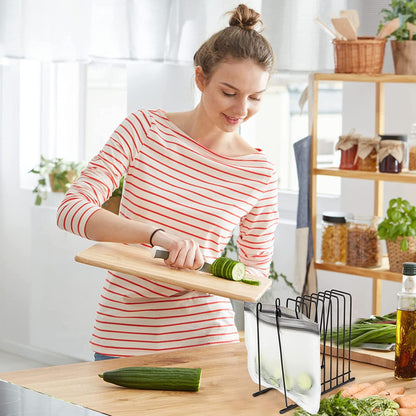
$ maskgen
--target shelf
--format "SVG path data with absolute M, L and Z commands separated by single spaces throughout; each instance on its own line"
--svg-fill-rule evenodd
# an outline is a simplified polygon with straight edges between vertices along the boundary
M 316 175 L 331 176 L 347 178 L 370 180 L 388 181 L 392 182 L 411 183 L 411 184 L 416 183 L 416 173 L 402 172 L 397 174 L 393 173 L 369 172 L 365 171 L 353 170 L 346 170 L 340 169 L 333 167 L 328 168 L 315 168 L 312 172 Z
M 395 273 L 388 270 L 388 261 L 387 257 L 383 257 L 382 262 L 382 266 L 377 268 L 363 268 L 351 266 L 335 264 L 327 263 L 319 261 L 315 261 L 315 268 L 318 270 L 333 271 L 331 272 L 341 273 L 377 279 L 392 281 L 397 282 L 402 282 L 402 275 L 399 273 Z
M 353 74 L 331 73 L 316 73 L 313 78 L 317 81 L 328 81 L 351 82 L 361 82 L 384 83 L 416 83 L 416 75 L 407 75 L 385 74 Z
M 319 86 L 319 81 L 346 83 L 344 82 L 373 83 L 375 87 L 375 103 L 374 114 L 375 124 L 374 128 L 375 134 L 383 133 L 385 125 L 385 84 L 411 83 L 416 84 L 416 75 L 376 74 L 352 74 L 330 73 L 314 73 L 313 78 L 313 107 L 311 157 L 311 184 L 310 188 L 311 196 L 310 200 L 311 212 L 311 225 L 313 237 L 313 245 L 316 249 L 317 235 L 317 184 L 319 176 L 328 176 L 373 181 L 374 185 L 372 198 L 374 216 L 383 216 L 384 192 L 384 182 L 394 182 L 408 184 L 416 184 L 416 173 L 405 171 L 398 174 L 347 170 L 342 170 L 337 167 L 325 167 L 318 164 L 318 105 L 319 101 L 318 96 L 320 91 Z M 338 265 L 314 261 L 316 270 L 323 270 L 341 274 L 346 274 L 366 277 L 373 279 L 372 290 L 372 310 L 374 314 L 379 315 L 381 310 L 382 280 L 401 282 L 402 274 L 389 272 L 388 258 L 384 258 L 383 267 L 371 269 L 342 265 Z

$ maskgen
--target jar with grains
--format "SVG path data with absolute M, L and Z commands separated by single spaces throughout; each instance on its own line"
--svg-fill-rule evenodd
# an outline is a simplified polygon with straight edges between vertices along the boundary
M 347 237 L 346 218 L 350 217 L 347 213 L 341 212 L 324 212 L 322 218 L 322 232 L 321 255 L 321 259 L 323 262 L 345 264 L 346 260 L 346 247 Z
M 380 220 L 378 217 L 371 216 L 369 217 L 356 217 L 347 219 L 347 247 L 346 264 L 350 266 L 369 268 L 377 267 L 381 266 L 381 242 L 377 233 L 377 227 Z
M 339 136 L 339 139 L 336 145 L 336 150 L 341 150 L 341 155 L 339 168 L 342 169 L 353 170 L 357 170 L 358 167 L 357 152 L 359 136 L 354 133 L 354 131 L 352 131 L 346 135 Z
M 408 168 L 409 172 L 416 172 L 416 123 L 414 123 L 411 128 L 411 130 L 408 143 Z
M 406 154 L 406 149 L 407 135 L 380 135 L 381 140 L 379 150 L 379 171 L 387 173 L 401 173 L 403 164 Z
M 358 164 L 358 170 L 365 171 L 370 171 L 374 172 L 377 171 L 378 165 L 378 153 L 379 149 L 380 137 L 376 136 L 377 137 L 363 137 L 359 139 L 358 144 L 357 152 Z

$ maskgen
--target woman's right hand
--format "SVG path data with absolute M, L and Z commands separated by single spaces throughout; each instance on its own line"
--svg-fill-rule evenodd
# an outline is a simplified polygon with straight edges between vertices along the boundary
M 169 256 L 164 263 L 170 267 L 181 269 L 183 268 L 188 269 L 199 269 L 204 263 L 204 259 L 198 243 L 191 239 L 183 239 L 168 233 L 159 230 L 154 236 L 152 240 L 153 244 L 164 248 L 169 251 Z

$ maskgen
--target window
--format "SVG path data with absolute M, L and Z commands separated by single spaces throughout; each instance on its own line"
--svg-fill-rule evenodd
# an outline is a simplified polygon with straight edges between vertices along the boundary
M 308 83 L 308 74 L 278 74 L 272 77 L 269 87 L 264 95 L 261 110 L 242 130 L 244 135 L 251 138 L 252 145 L 262 148 L 271 160 L 277 166 L 279 177 L 279 186 L 280 190 L 297 191 L 298 187 L 297 172 L 293 149 L 293 144 L 309 134 L 308 107 L 307 102 L 301 111 L 299 104 L 299 100 Z M 318 154 L 319 165 L 334 166 L 338 164 L 335 146 L 342 129 L 342 85 L 337 83 L 320 83 L 318 135 L 319 139 Z M 340 182 L 339 178 L 326 177 L 318 182 L 318 193 L 340 195 Z
M 20 77 L 19 85 L 20 97 L 20 175 L 22 187 L 31 188 L 34 180 L 27 172 L 39 163 L 40 154 L 49 158 L 60 157 L 66 160 L 87 161 L 101 148 L 116 127 L 126 115 L 126 97 L 127 93 L 126 68 L 124 64 L 93 63 L 87 64 L 75 62 L 67 63 L 43 63 L 38 61 L 22 60 L 17 64 Z

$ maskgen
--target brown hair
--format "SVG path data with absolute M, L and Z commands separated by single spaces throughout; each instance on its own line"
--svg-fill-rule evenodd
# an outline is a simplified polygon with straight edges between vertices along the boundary
M 263 28 L 263 23 L 260 18 L 260 14 L 254 10 L 249 8 L 244 4 L 240 4 L 236 9 L 230 12 L 231 16 L 228 27 L 212 35 L 198 50 L 194 56 L 194 66 L 200 66 L 207 77 L 209 78 L 216 66 L 227 58 L 246 59 L 250 59 L 254 61 L 271 74 L 273 67 L 274 58 L 272 48 L 264 36 L 259 33 Z M 258 31 L 255 26 L 260 26 Z

